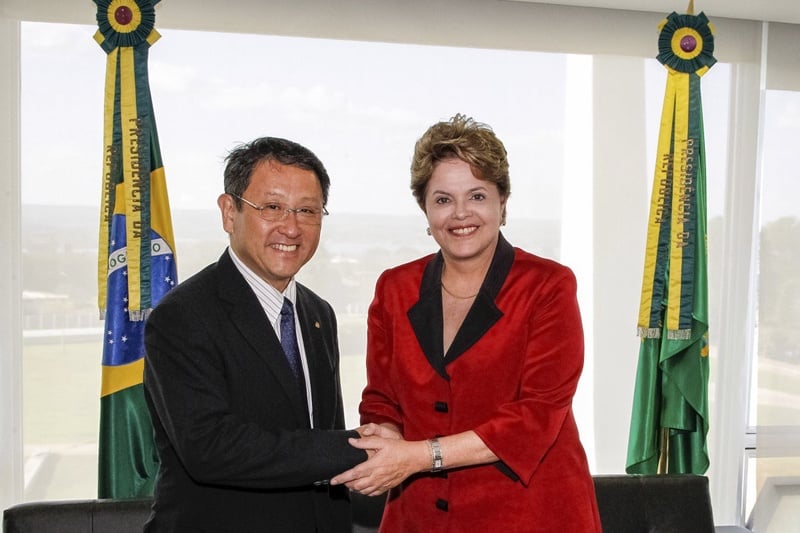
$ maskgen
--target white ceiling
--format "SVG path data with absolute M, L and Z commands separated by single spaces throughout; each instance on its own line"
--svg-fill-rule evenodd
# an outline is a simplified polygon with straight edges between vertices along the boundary
M 424 4 L 424 0 L 395 0 L 389 1 L 339 0 L 332 2 L 324 0 L 227 0 L 223 2 L 204 2 L 203 12 L 213 12 L 215 17 L 234 16 L 227 12 L 244 11 L 243 18 L 251 17 L 264 10 L 266 5 L 271 10 L 283 13 L 295 12 L 304 7 L 327 13 L 332 9 L 334 14 L 353 12 L 361 13 L 374 12 L 388 13 L 393 12 L 393 6 L 403 5 L 407 2 L 413 5 Z M 694 13 L 704 12 L 711 20 L 723 18 L 800 24 L 800 0 L 694 0 Z M 90 0 L 0 0 L 0 18 L 6 17 L 20 20 L 82 23 L 86 13 L 93 13 L 94 7 Z M 672 12 L 685 13 L 690 5 L 688 0 L 470 0 L 472 6 L 484 7 L 495 1 L 597 8 L 653 13 L 663 16 Z M 173 27 L 184 27 L 182 19 L 192 20 L 200 15 L 201 10 L 193 9 L 193 0 L 167 0 L 162 2 L 164 10 L 177 12 Z
M 695 14 L 703 12 L 710 17 L 719 17 L 800 24 L 800 0 L 695 0 L 694 5 Z M 638 11 L 655 12 L 667 14 L 671 12 L 685 13 L 689 5 L 689 0 L 508 0 L 522 2 L 616 9 Z

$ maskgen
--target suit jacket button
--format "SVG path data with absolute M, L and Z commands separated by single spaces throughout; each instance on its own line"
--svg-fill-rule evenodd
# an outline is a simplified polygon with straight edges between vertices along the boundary
M 434 406 L 435 411 L 443 413 L 447 413 L 449 410 L 447 402 L 437 401 Z
M 442 499 L 437 499 L 436 504 L 436 506 L 439 510 L 447 512 L 448 510 L 448 503 L 446 500 Z

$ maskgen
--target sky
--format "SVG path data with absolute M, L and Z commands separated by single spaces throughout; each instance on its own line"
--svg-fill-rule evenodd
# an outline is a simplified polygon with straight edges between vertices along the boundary
M 397 214 L 418 213 L 408 187 L 408 169 L 414 142 L 430 124 L 461 112 L 491 125 L 508 148 L 513 192 L 509 210 L 521 216 L 551 220 L 561 218 L 563 190 L 566 55 L 554 54 L 203 32 L 158 29 L 163 37 L 150 48 L 150 84 L 172 208 L 215 209 L 225 154 L 237 144 L 262 135 L 283 136 L 307 145 L 321 157 L 333 179 L 329 206 L 333 212 Z M 97 27 L 41 23 L 22 23 L 22 203 L 99 206 L 100 192 L 105 54 L 92 38 Z M 760 191 L 764 223 L 783 216 L 800 216 L 795 200 L 800 194 L 800 173 L 793 161 L 800 132 L 800 92 L 768 91 L 765 99 L 763 183 Z M 730 65 L 717 64 L 703 77 L 704 110 L 708 164 L 708 210 L 710 218 L 725 213 Z M 648 161 L 653 161 L 664 88 L 664 68 L 654 60 L 646 63 Z M 648 167 L 641 179 L 652 180 L 652 171 Z
M 559 218 L 560 186 L 553 177 L 561 174 L 562 81 L 565 61 L 561 55 L 262 36 L 161 30 L 162 38 L 150 48 L 150 85 L 172 207 L 215 208 L 217 195 L 221 192 L 222 159 L 236 144 L 264 135 L 287 137 L 309 147 L 323 160 L 332 178 L 330 209 L 342 212 L 400 214 L 418 211 L 408 188 L 408 170 L 414 143 L 429 125 L 460 112 L 491 125 L 508 148 L 515 197 L 532 200 L 537 218 Z M 23 27 L 23 185 L 23 203 L 99 205 L 105 54 L 92 38 L 95 27 L 26 23 Z M 546 85 L 537 81 L 545 69 L 556 83 Z

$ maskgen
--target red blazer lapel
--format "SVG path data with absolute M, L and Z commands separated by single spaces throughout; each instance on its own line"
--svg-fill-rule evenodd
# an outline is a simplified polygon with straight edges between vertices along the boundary
M 441 376 L 448 380 L 446 365 L 461 356 L 471 347 L 503 316 L 503 312 L 495 306 L 495 300 L 507 277 L 514 260 L 514 249 L 500 234 L 497 246 L 489 270 L 477 296 L 454 340 L 446 354 L 442 354 L 443 349 L 442 326 L 443 317 L 441 297 L 441 278 L 444 259 L 440 251 L 432 257 L 423 274 L 419 291 L 419 299 L 407 314 L 420 346 L 431 365 Z

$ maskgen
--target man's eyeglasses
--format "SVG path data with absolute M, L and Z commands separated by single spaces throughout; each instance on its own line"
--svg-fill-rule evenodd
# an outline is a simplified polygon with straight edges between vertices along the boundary
M 326 208 L 301 207 L 295 208 L 291 208 L 279 203 L 269 203 L 259 206 L 236 194 L 228 193 L 233 197 L 238 199 L 258 211 L 261 218 L 266 221 L 271 222 L 278 222 L 283 220 L 291 213 L 295 213 L 298 224 L 321 225 L 322 217 L 329 214 Z

